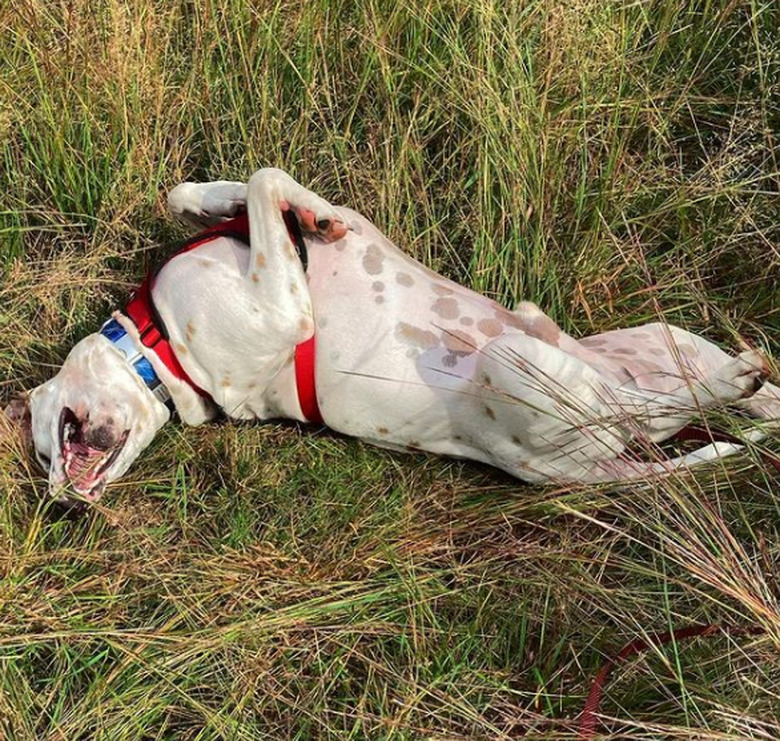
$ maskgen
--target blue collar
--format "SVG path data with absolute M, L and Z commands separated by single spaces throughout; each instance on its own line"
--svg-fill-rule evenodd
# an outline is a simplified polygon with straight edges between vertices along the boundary
M 149 360 L 140 353 L 136 344 L 119 322 L 112 318 L 105 323 L 100 330 L 100 334 L 108 339 L 114 346 L 121 353 L 157 399 L 167 407 L 172 414 L 175 409 L 170 392 L 160 379 Z

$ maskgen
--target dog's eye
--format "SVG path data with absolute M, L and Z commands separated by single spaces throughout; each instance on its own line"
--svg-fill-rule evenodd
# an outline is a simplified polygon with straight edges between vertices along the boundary
M 37 459 L 39 463 L 46 473 L 51 469 L 51 461 L 48 457 L 36 450 L 35 453 Z

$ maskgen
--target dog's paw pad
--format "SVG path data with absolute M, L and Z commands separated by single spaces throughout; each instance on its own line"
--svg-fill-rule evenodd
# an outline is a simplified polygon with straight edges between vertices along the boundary
M 342 238 L 347 233 L 347 226 L 337 217 L 331 218 L 317 215 L 314 211 L 304 208 L 298 208 L 297 214 L 301 228 L 305 231 L 316 234 L 322 238 L 325 242 L 332 242 Z

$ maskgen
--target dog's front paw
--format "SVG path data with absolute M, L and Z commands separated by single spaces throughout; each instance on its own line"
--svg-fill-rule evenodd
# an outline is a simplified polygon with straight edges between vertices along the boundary
M 197 227 L 209 226 L 231 219 L 246 209 L 246 185 L 227 181 L 217 181 L 203 184 L 186 182 L 175 187 L 168 195 L 168 205 L 171 213 Z
M 227 220 L 236 216 L 246 210 L 246 186 L 238 183 L 216 183 L 202 194 L 201 210 L 204 216 L 214 219 Z
M 293 209 L 297 216 L 302 230 L 311 233 L 316 234 L 326 242 L 332 242 L 342 238 L 346 235 L 347 227 L 343 222 L 335 213 L 334 209 L 328 209 L 324 212 L 317 213 L 307 208 L 300 207 Z

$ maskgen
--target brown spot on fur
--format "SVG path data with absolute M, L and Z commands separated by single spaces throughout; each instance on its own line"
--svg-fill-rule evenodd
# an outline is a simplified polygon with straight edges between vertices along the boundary
M 195 328 L 192 321 L 188 321 L 185 332 L 186 338 L 189 343 L 193 343 L 192 342 L 195 332 Z
M 624 347 L 622 348 L 616 348 L 611 350 L 612 354 L 625 355 L 637 355 L 637 350 L 633 348 Z
M 634 363 L 628 362 L 629 367 L 625 369 L 629 375 L 631 375 L 636 378 L 642 377 L 646 378 L 655 376 L 655 380 L 657 381 L 659 376 L 669 377 L 669 374 L 664 371 L 661 366 L 654 363 L 643 358 L 637 369 Z M 636 368 L 637 373 L 633 373 Z
M 313 328 L 312 325 L 312 320 L 306 317 L 304 317 L 299 320 L 298 327 L 304 332 L 311 332 Z
M 261 253 L 257 253 L 255 263 L 258 268 L 263 268 L 266 264 L 266 259 L 264 255 Z
M 525 322 L 520 317 L 515 314 L 503 310 L 495 312 L 498 319 L 503 325 L 522 330 L 525 330 Z
M 291 282 L 290 287 L 290 291 L 292 295 L 294 295 L 298 294 L 299 290 L 297 283 L 293 282 Z
M 490 419 L 495 420 L 496 416 L 495 417 L 495 413 L 491 407 L 487 405 L 485 405 L 484 410 L 485 413 Z
M 464 326 L 472 326 L 474 322 L 473 318 L 469 317 L 461 317 L 459 321 L 460 324 Z
M 405 287 L 411 287 L 414 283 L 412 276 L 405 272 L 398 272 L 395 277 L 397 283 Z
M 205 268 L 209 268 L 213 266 L 213 261 L 208 259 L 203 258 L 199 258 L 198 262 L 200 266 Z
M 456 299 L 452 298 L 438 298 L 432 306 L 432 311 L 444 319 L 455 319 L 460 315 L 460 310 Z
M 366 249 L 366 253 L 363 258 L 362 264 L 367 273 L 371 275 L 379 275 L 383 270 L 383 266 L 384 256 L 379 248 L 375 243 L 370 243 Z
M 257 273 L 253 273 L 252 276 L 252 280 L 254 283 L 258 283 L 260 278 L 259 279 L 259 275 Z
M 376 296 L 375 297 L 375 303 L 380 304 L 384 303 L 384 297 L 380 295 Z
M 484 373 L 482 377 L 482 382 L 487 386 L 491 386 L 492 384 L 492 380 L 490 376 L 486 373 Z
M 221 385 L 223 388 L 227 388 L 231 386 L 231 380 L 229 376 L 230 375 L 225 375 L 221 381 Z
M 189 352 L 187 348 L 183 343 L 179 342 L 175 344 L 175 351 L 180 354 L 185 355 Z
M 601 347 L 607 344 L 607 340 L 603 338 L 596 336 L 591 337 L 586 337 L 579 340 L 581 344 L 585 345 L 588 347 Z
M 517 435 L 511 435 L 511 440 L 514 444 L 518 445 L 522 445 L 522 441 L 520 439 Z
M 372 285 L 372 290 L 376 292 L 380 292 L 384 290 L 385 286 L 383 282 L 381 281 L 375 281 Z
M 377 432 L 382 435 L 386 435 L 390 431 L 385 427 L 381 426 L 377 428 Z
M 406 344 L 425 349 L 431 349 L 439 344 L 439 340 L 433 332 L 408 324 L 404 322 L 400 322 L 396 327 L 395 333 L 397 338 Z
M 435 282 L 432 286 L 432 290 L 438 295 L 443 296 L 447 296 L 452 294 L 453 290 L 446 286 Z
M 503 328 L 500 322 L 495 319 L 482 319 L 477 322 L 477 329 L 483 334 L 488 337 L 496 337 L 502 333 Z
M 447 354 L 442 359 L 442 363 L 445 367 L 452 368 L 457 364 L 457 356 L 453 354 Z
M 447 350 L 457 355 L 468 355 L 474 353 L 477 348 L 477 344 L 473 337 L 467 333 L 460 330 L 453 330 L 445 333 L 443 337 L 443 343 Z

